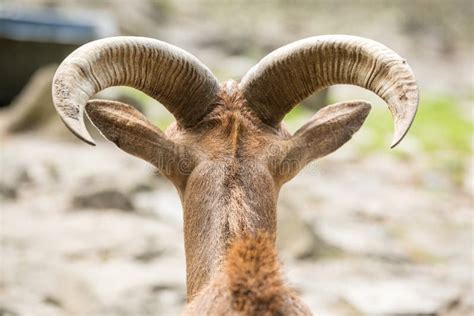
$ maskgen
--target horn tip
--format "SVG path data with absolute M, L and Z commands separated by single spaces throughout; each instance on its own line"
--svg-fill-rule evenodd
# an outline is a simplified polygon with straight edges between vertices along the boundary
M 88 144 L 92 146 L 96 146 L 96 144 L 89 133 L 86 128 L 83 120 L 79 120 L 74 118 L 63 118 L 63 121 L 67 128 L 77 137 L 81 140 Z
M 418 91 L 416 96 L 408 105 L 406 111 L 396 111 L 397 107 L 395 106 L 393 111 L 395 130 L 391 146 L 392 149 L 398 145 L 404 138 L 408 132 L 412 125 L 416 115 L 418 108 Z
M 394 137 L 390 146 L 391 149 L 395 148 L 402 140 L 405 137 Z
M 390 148 L 392 149 L 396 147 L 404 138 L 408 132 L 413 122 L 414 117 L 414 113 L 411 118 L 407 121 L 402 120 L 400 123 L 396 120 L 395 121 L 395 131 Z

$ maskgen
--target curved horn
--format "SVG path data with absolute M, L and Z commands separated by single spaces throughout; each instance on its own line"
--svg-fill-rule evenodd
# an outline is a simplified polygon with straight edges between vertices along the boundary
M 184 126 L 192 126 L 210 111 L 219 88 L 218 82 L 210 70 L 195 57 L 181 49 L 158 40 L 140 37 L 112 37 L 91 42 L 82 46 L 69 55 L 62 63 L 57 70 L 53 80 L 52 94 L 55 106 L 66 126 L 77 136 L 84 141 L 93 145 L 93 141 L 85 127 L 83 116 L 85 106 L 90 97 L 99 91 L 111 86 L 124 85 L 132 87 L 142 91 L 160 102 L 174 115 L 178 122 Z
M 368 89 L 375 93 L 387 103 L 394 119 L 395 130 L 392 144 L 392 148 L 400 142 L 407 132 L 415 116 L 418 104 L 418 90 L 415 78 L 411 69 L 404 59 L 391 50 L 379 43 L 371 40 L 354 36 L 340 35 L 312 37 L 295 42 L 276 50 L 265 57 L 245 75 L 241 82 L 241 87 L 250 107 L 254 109 L 263 121 L 273 126 L 279 123 L 288 112 L 298 103 L 315 92 L 334 84 L 352 84 Z

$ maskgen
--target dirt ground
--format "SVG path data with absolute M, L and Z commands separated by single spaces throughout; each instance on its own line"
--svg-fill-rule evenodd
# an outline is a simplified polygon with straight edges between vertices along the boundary
M 1 199 L 2 281 L 0 285 L 0 315 L 177 315 L 185 302 L 185 272 L 181 210 L 178 196 L 171 184 L 159 176 L 143 161 L 129 157 L 105 142 L 94 148 L 82 144 L 39 139 L 32 135 L 5 139 L 2 148 L 2 166 Z M 441 174 L 431 174 L 422 163 L 406 163 L 385 153 L 361 158 L 349 146 L 309 167 L 282 189 L 279 205 L 279 247 L 288 282 L 300 292 L 308 305 L 320 315 L 467 315 L 473 311 L 472 288 L 472 254 L 466 250 L 472 247 L 472 198 L 468 192 L 451 186 Z M 438 177 L 438 187 L 430 186 L 430 177 Z

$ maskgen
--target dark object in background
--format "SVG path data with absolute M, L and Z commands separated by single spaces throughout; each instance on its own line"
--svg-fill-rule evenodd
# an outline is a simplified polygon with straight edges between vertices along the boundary
M 330 87 L 328 87 L 312 95 L 301 102 L 302 105 L 306 108 L 313 111 L 317 111 L 329 104 L 329 99 L 328 101 Z
M 3 122 L 4 126 L 0 130 L 11 133 L 25 131 L 40 127 L 43 124 L 47 124 L 55 113 L 54 107 L 52 102 L 51 87 L 55 71 L 58 65 L 53 63 L 52 65 L 44 66 L 35 71 L 15 98 L 9 103 L 7 110 L 1 111 L 8 114 L 8 118 Z
M 114 21 L 110 15 L 97 11 L 84 10 L 71 12 L 52 9 L 42 9 L 40 10 L 31 10 L 19 12 L 14 10 L 0 10 L 0 106 L 6 106 L 21 90 L 35 71 L 42 66 L 53 63 L 59 63 L 72 51 L 84 43 L 100 38 L 118 34 L 117 29 Z

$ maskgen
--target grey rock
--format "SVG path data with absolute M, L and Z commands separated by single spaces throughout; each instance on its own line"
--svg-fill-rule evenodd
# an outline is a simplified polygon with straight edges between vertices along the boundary
M 0 183 L 0 198 L 5 199 L 14 199 L 16 198 L 18 193 L 16 188 L 7 184 L 3 183 Z
M 474 162 L 471 158 L 468 164 L 467 162 L 463 185 L 464 190 L 472 197 L 474 196 Z
M 120 299 L 112 306 L 105 309 L 105 314 L 129 316 L 127 315 L 179 315 L 185 303 L 185 297 L 183 288 L 172 284 L 146 284 L 134 287 L 124 292 Z
M 0 197 L 4 199 L 16 199 L 20 194 L 22 190 L 27 186 L 32 184 L 33 180 L 31 174 L 31 170 L 29 170 L 28 166 L 23 164 L 16 161 L 2 161 L 2 170 L 0 178 Z
M 132 211 L 134 207 L 132 202 L 128 195 L 114 188 L 106 188 L 102 189 L 92 188 L 93 189 L 88 189 L 83 192 L 78 192 L 72 199 L 72 207 L 80 209 L 88 208 L 97 209 L 114 209 L 128 211 Z
M 472 294 L 474 290 L 472 284 L 465 289 L 464 293 L 455 299 L 451 301 L 451 303 L 446 305 L 439 313 L 439 315 L 444 316 L 459 316 L 474 315 L 474 298 Z
M 434 279 L 428 275 L 409 275 L 411 276 L 389 278 L 377 280 L 366 281 L 354 284 L 345 291 L 344 297 L 366 315 L 436 315 L 442 310 L 456 301 L 459 294 L 459 289 L 451 284 Z
M 3 306 L 0 306 L 0 316 L 20 316 L 19 314 L 13 311 L 7 307 Z
M 2 283 L 2 287 L 7 288 L 0 298 L 0 310 L 6 315 L 24 316 L 29 315 L 47 316 L 54 315 L 66 315 L 77 316 L 89 314 L 96 309 L 99 303 L 91 288 L 82 280 L 70 270 L 62 268 L 54 264 L 49 264 L 46 257 L 34 259 L 30 257 L 28 260 L 23 259 L 17 260 L 2 260 L 2 269 L 6 276 Z
M 277 246 L 281 249 L 283 253 L 288 255 L 293 258 L 300 259 L 314 259 L 326 256 L 331 256 L 340 253 L 339 249 L 328 243 L 318 235 L 317 231 L 306 221 L 296 209 L 288 207 L 288 205 L 284 202 L 279 204 L 277 228 Z

